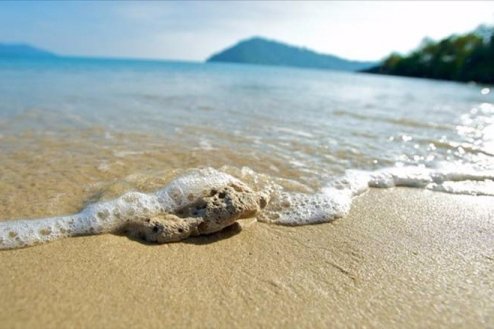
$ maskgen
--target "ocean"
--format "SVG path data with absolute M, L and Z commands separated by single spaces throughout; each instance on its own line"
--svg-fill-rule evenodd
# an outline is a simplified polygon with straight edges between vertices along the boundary
M 81 58 L 52 58 L 48 59 L 0 59 L 0 238 L 0 249 L 30 245 L 71 235 L 107 232 L 109 224 L 94 214 L 101 204 L 111 211 L 129 212 L 126 217 L 145 212 L 173 211 L 184 200 L 156 201 L 162 205 L 144 207 L 139 198 L 166 194 L 172 190 L 184 199 L 233 180 L 239 181 L 266 199 L 267 204 L 258 215 L 258 221 L 271 224 L 298 225 L 327 222 L 346 215 L 353 199 L 370 188 L 404 186 L 442 192 L 478 195 L 494 195 L 494 89 L 490 86 L 332 71 L 232 64 Z M 117 201 L 130 192 L 139 200 L 128 209 Z M 68 217 L 72 222 L 72 234 L 62 227 Z

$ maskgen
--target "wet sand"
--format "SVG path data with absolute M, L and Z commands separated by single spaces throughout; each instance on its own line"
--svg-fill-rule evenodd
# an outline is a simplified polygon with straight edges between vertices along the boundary
M 463 196 L 411 189 L 373 189 L 356 200 L 349 216 L 333 223 L 299 227 L 285 227 L 246 221 L 242 222 L 242 229 L 234 227 L 215 235 L 190 239 L 185 242 L 156 246 L 143 244 L 121 236 L 109 235 L 72 238 L 30 248 L 0 252 L 0 328 L 143 328 L 188 327 L 213 328 L 300 327 L 489 328 L 494 327 L 494 205 L 492 197 Z

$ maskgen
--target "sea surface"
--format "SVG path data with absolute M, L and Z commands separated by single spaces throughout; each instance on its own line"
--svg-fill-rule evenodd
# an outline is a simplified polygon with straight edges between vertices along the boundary
M 152 193 L 164 188 L 176 178 L 192 173 L 214 180 L 224 174 L 232 175 L 258 192 L 267 194 L 271 202 L 258 220 L 271 223 L 293 225 L 323 222 L 342 217 L 348 212 L 352 198 L 372 187 L 408 186 L 444 192 L 494 196 L 494 90 L 491 86 L 330 71 L 232 64 L 73 58 L 36 59 L 0 59 L 0 220 L 48 217 L 76 213 L 94 203 L 115 199 L 129 191 Z M 180 187 L 185 195 L 190 185 Z

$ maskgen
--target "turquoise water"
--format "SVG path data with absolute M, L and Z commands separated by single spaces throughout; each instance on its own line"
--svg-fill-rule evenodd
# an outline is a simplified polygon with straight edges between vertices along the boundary
M 0 119 L 2 123 L 2 134 L 14 134 L 28 130 L 35 133 L 48 130 L 56 135 L 67 129 L 101 128 L 108 132 L 132 132 L 148 134 L 157 138 L 176 139 L 191 146 L 211 148 L 218 146 L 234 149 L 240 147 L 260 156 L 277 157 L 310 174 L 323 171 L 329 175 L 341 174 L 347 169 L 375 169 L 400 163 L 433 165 L 438 161 L 492 165 L 492 135 L 486 136 L 486 130 L 491 129 L 493 94 L 481 95 L 482 86 L 444 82 L 324 71 L 242 65 L 123 60 L 81 59 L 50 59 L 35 61 L 0 61 Z M 31 111 L 38 111 L 46 120 L 31 120 L 24 117 Z
M 386 186 L 405 185 L 455 193 L 494 195 L 494 91 L 490 86 L 329 71 L 246 65 L 76 58 L 56 58 L 39 60 L 0 60 L 0 217 L 6 219 L 62 214 L 78 211 L 88 204 L 133 190 L 153 192 L 188 169 L 211 167 L 235 176 L 256 190 L 289 194 L 271 198 L 277 201 L 292 197 L 291 208 L 281 210 L 273 200 L 268 221 L 287 223 L 307 223 L 324 221 L 344 214 L 353 197 L 370 186 Z M 350 192 L 346 196 L 335 198 L 336 190 Z M 315 211 L 314 203 L 328 211 Z

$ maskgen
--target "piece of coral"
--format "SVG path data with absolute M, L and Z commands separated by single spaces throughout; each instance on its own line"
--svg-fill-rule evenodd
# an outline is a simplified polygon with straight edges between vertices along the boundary
M 258 196 L 248 188 L 239 184 L 231 184 L 218 190 L 214 189 L 209 191 L 209 195 L 200 198 L 194 202 L 179 209 L 173 214 L 165 214 L 128 221 L 122 228 L 123 232 L 134 238 L 140 239 L 149 242 L 162 243 L 178 241 L 182 240 L 190 236 L 194 236 L 213 233 L 219 231 L 232 224 L 238 219 L 251 217 L 255 216 L 260 209 L 266 205 L 266 203 L 263 198 Z

